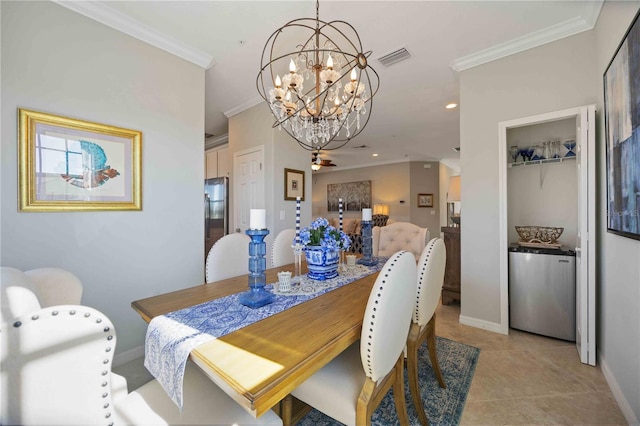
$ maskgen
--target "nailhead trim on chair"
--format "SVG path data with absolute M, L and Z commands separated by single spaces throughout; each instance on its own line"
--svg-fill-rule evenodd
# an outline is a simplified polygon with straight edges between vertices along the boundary
M 424 276 L 430 256 L 432 252 L 435 245 L 440 238 L 434 238 L 428 243 L 427 250 L 427 256 L 420 272 L 420 276 L 418 280 L 417 287 L 417 294 L 415 308 L 415 315 L 413 319 L 415 320 L 419 314 L 419 301 L 421 292 L 423 288 L 424 280 Z
M 366 356 L 367 360 L 366 368 L 369 376 L 372 376 L 373 374 L 371 363 L 371 357 L 372 335 L 368 333 L 366 342 L 368 347 Z M 387 268 L 381 272 L 386 279 L 389 275 L 389 270 L 398 260 L 405 251 L 402 251 L 397 253 L 397 254 L 394 258 L 390 259 L 391 261 Z M 385 286 L 380 286 L 376 294 L 376 298 L 380 298 L 382 293 L 381 293 Z M 373 334 L 373 329 L 375 321 L 370 322 L 369 332 Z M 376 317 L 375 314 L 370 315 L 373 321 Z M 374 303 L 378 305 L 379 300 L 375 298 Z M 387 280 L 382 280 L 383 285 Z M 374 312 L 378 309 L 374 307 L 373 310 Z
M 105 376 L 105 380 L 101 383 L 101 388 L 105 388 L 109 386 L 109 381 L 107 377 L 109 374 L 109 370 L 105 370 L 101 372 L 101 376 Z M 109 353 L 113 349 L 110 344 L 113 339 L 113 334 L 109 334 L 105 337 L 109 345 L 105 348 L 105 352 Z M 22 321 L 17 321 L 12 325 L 17 328 L 22 325 Z M 110 411 L 106 411 L 105 414 L 105 419 L 109 419 L 112 414 Z M 111 328 L 107 326 L 103 328 L 103 333 L 109 333 Z M 91 315 L 90 311 L 83 314 L 83 318 L 89 318 Z M 109 403 L 105 403 L 102 407 L 106 410 L 109 410 L 110 404 Z M 39 315 L 32 315 L 31 320 L 35 321 L 39 319 Z M 108 391 L 101 394 L 102 398 L 107 398 L 109 395 Z M 58 316 L 59 311 L 52 311 L 51 314 L 53 317 Z M 96 318 L 95 323 L 99 324 L 103 322 L 101 318 Z M 69 310 L 69 315 L 76 315 L 76 310 Z M 104 359 L 102 364 L 109 364 L 109 359 Z M 113 421 L 106 424 L 109 426 L 113 426 L 114 425 Z

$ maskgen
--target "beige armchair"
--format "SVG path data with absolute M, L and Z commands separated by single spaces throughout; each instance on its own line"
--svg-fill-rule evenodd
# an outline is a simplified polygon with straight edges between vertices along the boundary
M 407 222 L 395 222 L 383 227 L 374 227 L 372 234 L 372 252 L 373 256 L 384 256 L 388 257 L 397 251 L 404 250 L 411 252 L 417 262 L 430 236 L 429 230 Z

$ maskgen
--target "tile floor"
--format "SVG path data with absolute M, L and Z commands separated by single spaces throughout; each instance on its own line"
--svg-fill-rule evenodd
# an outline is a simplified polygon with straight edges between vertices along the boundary
M 507 336 L 459 324 L 460 307 L 456 305 L 442 306 L 438 308 L 437 335 L 480 348 L 480 356 L 461 421 L 461 425 L 536 425 L 540 424 L 587 425 L 628 425 L 616 403 L 599 367 L 586 366 L 580 363 L 574 343 L 548 338 L 514 330 Z M 127 378 L 130 392 L 148 381 L 152 378 L 143 366 L 143 361 L 141 357 L 113 370 Z
M 436 335 L 480 348 L 480 355 L 461 421 L 461 425 L 536 425 L 540 424 L 587 425 L 628 425 L 625 420 L 598 366 L 594 367 L 581 364 L 574 343 L 554 339 L 514 330 L 507 336 L 459 324 L 460 306 L 440 306 L 438 311 Z

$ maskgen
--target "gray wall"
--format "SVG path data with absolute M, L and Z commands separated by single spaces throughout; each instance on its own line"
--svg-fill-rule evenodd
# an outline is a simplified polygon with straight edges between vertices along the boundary
M 609 383 L 630 423 L 640 424 L 640 241 L 622 237 L 606 232 L 606 197 L 605 130 L 603 114 L 604 108 L 602 77 L 607 67 L 635 14 L 640 7 L 640 2 L 634 2 L 607 2 L 604 6 L 595 29 L 596 45 L 596 84 L 598 97 L 597 132 L 599 141 L 597 150 L 598 162 L 598 221 L 598 298 L 597 303 L 598 317 L 597 340 L 599 360 L 607 378 L 614 377 Z M 620 393 L 624 399 L 619 398 Z
M 440 232 L 440 218 L 439 214 L 440 210 L 439 164 L 438 162 L 410 162 L 410 222 L 421 227 L 426 227 L 430 229 L 431 237 L 439 236 Z M 433 207 L 418 207 L 417 198 L 418 194 L 433 194 Z
M 461 194 L 464 223 L 461 239 L 461 288 L 462 294 L 461 315 L 478 320 L 494 323 L 500 323 L 500 298 L 499 257 L 508 255 L 499 251 L 498 122 L 593 103 L 597 100 L 595 63 L 593 53 L 594 33 L 590 31 L 467 70 L 460 73 L 461 118 Z
M 272 127 L 274 119 L 267 105 L 262 103 L 231 117 L 229 121 L 229 159 L 233 160 L 234 153 L 257 146 L 264 145 L 265 159 L 265 202 L 267 227 L 271 232 L 265 240 L 270 243 L 275 235 L 284 229 L 295 228 L 295 200 L 284 200 L 284 168 L 305 171 L 305 201 L 301 203 L 301 227 L 309 223 L 311 218 L 311 209 L 312 191 L 310 163 L 312 154 L 299 146 L 297 142 L 285 132 Z M 230 215 L 233 219 L 233 190 L 231 194 Z M 285 219 L 280 219 L 283 211 Z M 230 183 L 233 188 L 233 176 Z
M 439 162 L 403 162 L 319 173 L 313 173 L 313 217 L 338 217 L 337 212 L 327 212 L 327 184 L 354 182 L 371 180 L 372 205 L 378 203 L 388 204 L 390 219 L 397 222 L 410 222 L 422 227 L 430 228 L 432 237 L 439 234 L 440 218 L 438 213 L 440 209 L 439 196 Z M 434 208 L 417 208 L 417 193 L 430 193 L 434 195 Z M 361 212 L 344 212 L 344 218 L 361 218 Z M 431 167 L 424 168 L 425 164 Z M 433 216 L 430 211 L 436 212 Z
M 52 266 L 68 269 L 79 276 L 84 286 L 83 303 L 101 310 L 114 322 L 118 335 L 117 354 L 143 344 L 146 324 L 129 306 L 134 300 L 202 283 L 204 279 L 202 190 L 203 186 L 204 70 L 194 65 L 50 2 L 2 2 L 1 6 L 2 41 L 1 98 L 2 113 L 1 222 L 1 265 L 24 269 Z M 22 107 L 142 131 L 142 212 L 125 212 L 19 213 L 17 209 L 17 107 Z
M 606 200 L 602 74 L 639 6 L 636 2 L 606 2 L 594 31 L 590 31 L 474 68 L 461 73 L 461 146 L 462 194 L 465 221 L 462 236 L 462 315 L 482 321 L 496 323 L 500 321 L 499 256 L 507 254 L 499 253 L 498 230 L 498 122 L 597 102 L 598 210 L 598 275 L 597 286 L 599 362 L 613 392 L 628 420 L 636 424 L 640 418 L 640 296 L 640 242 L 606 233 Z

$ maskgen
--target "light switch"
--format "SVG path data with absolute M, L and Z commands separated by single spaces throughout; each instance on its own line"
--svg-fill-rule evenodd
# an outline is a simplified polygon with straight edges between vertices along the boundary
M 435 210 L 431 210 L 431 215 L 436 215 L 436 211 Z
M 280 220 L 285 220 L 285 210 L 281 210 L 280 213 Z

